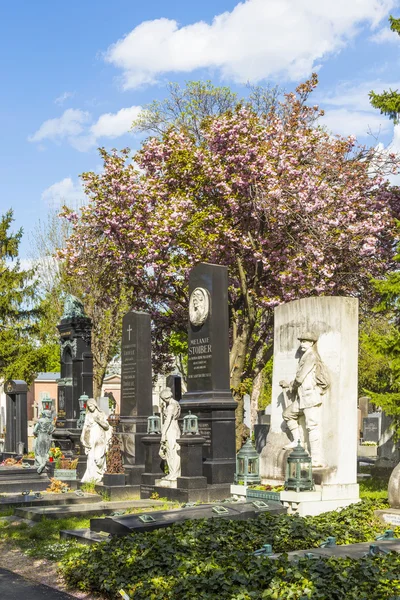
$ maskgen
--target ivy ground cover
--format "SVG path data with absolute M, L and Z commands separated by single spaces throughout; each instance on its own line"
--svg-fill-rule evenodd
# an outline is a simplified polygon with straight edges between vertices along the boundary
M 290 562 L 285 552 L 316 547 L 329 536 L 335 536 L 339 545 L 373 540 L 386 529 L 374 516 L 374 509 L 384 507 L 383 503 L 365 500 L 342 510 L 305 518 L 286 515 L 274 516 L 266 513 L 247 521 L 226 521 L 221 519 L 189 521 L 151 532 L 134 534 L 89 547 L 80 547 L 61 562 L 62 573 L 69 584 L 82 590 L 98 592 L 111 599 L 119 598 L 118 590 L 122 588 L 132 599 L 161 600 L 211 599 L 248 600 L 252 599 L 337 600 L 394 600 L 400 597 L 400 555 L 395 553 L 358 560 L 334 557 L 320 560 L 306 558 Z M 265 557 L 255 557 L 252 553 L 266 543 L 272 544 L 274 551 L 284 554 L 276 560 Z

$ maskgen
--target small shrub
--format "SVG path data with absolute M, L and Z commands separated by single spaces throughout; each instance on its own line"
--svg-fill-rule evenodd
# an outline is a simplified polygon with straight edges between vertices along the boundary
M 95 480 L 91 480 L 93 481 L 85 482 L 80 485 L 80 489 L 84 492 L 86 493 L 95 494 L 97 493 L 95 488 L 96 484 L 96 482 Z

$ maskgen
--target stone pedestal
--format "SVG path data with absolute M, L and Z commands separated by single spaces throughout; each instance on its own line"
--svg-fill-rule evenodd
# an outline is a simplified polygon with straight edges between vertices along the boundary
M 349 505 L 360 501 L 358 484 L 343 485 L 326 485 L 316 486 L 315 491 L 305 491 L 301 492 L 291 491 L 284 491 L 280 492 L 280 501 L 288 510 L 288 514 L 297 514 L 300 516 L 315 516 L 339 508 L 345 507 Z
M 176 440 L 180 446 L 181 464 L 181 476 L 177 478 L 177 487 L 185 489 L 202 489 L 207 487 L 207 478 L 203 474 L 203 446 L 205 442 L 205 439 L 196 435 L 189 435 Z
M 164 474 L 161 467 L 162 461 L 159 455 L 161 435 L 154 434 L 143 437 L 141 441 L 145 449 L 145 470 L 141 477 L 141 483 L 145 485 L 154 485 L 156 479 L 160 479 Z

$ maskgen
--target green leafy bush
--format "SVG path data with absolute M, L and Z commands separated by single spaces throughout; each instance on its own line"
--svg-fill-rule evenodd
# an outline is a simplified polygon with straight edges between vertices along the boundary
M 322 560 L 304 559 L 290 563 L 285 555 L 276 560 L 254 557 L 253 552 L 264 544 L 271 543 L 275 552 L 283 552 L 316 547 L 329 536 L 335 536 L 339 545 L 372 540 L 386 528 L 373 516 L 374 509 L 385 505 L 364 501 L 340 511 L 305 518 L 265 513 L 254 519 L 243 521 L 229 521 L 221 519 L 188 521 L 167 528 L 113 539 L 109 542 L 79 549 L 62 560 L 62 571 L 69 584 L 85 591 L 99 592 L 109 598 L 117 598 L 119 589 L 123 588 L 134 600 L 181 600 L 192 599 L 247 600 L 265 598 L 306 600 L 306 598 L 331 600 L 346 599 L 388 600 L 400 592 L 400 555 L 368 557 L 360 561 L 332 558 Z

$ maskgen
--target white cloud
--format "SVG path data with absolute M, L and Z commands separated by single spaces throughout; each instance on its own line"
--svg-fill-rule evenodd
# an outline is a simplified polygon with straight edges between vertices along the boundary
M 398 44 L 400 43 L 400 39 L 397 33 L 392 31 L 389 26 L 384 28 L 380 29 L 377 33 L 370 37 L 370 40 L 376 43 L 380 44 L 385 43 Z
M 92 134 L 96 137 L 109 137 L 113 138 L 118 137 L 126 133 L 131 129 L 133 121 L 137 118 L 141 110 L 141 106 L 134 106 L 122 109 L 116 113 L 106 113 L 100 116 L 98 120 L 91 128 Z
M 82 111 L 78 109 L 67 109 L 61 117 L 45 121 L 40 127 L 37 132 L 27 139 L 32 142 L 40 142 L 46 139 L 56 141 L 63 139 L 67 139 L 71 146 L 81 152 L 86 152 L 95 147 L 98 143 L 98 139 L 103 137 L 114 138 L 121 136 L 129 132 L 132 126 L 133 121 L 137 118 L 141 110 L 141 106 L 133 106 L 121 109 L 116 113 L 106 113 L 100 116 L 94 124 L 90 124 L 92 120 L 90 113 Z
M 376 93 L 380 93 L 386 89 L 396 89 L 400 86 L 400 82 L 381 81 L 377 80 L 362 81 L 358 83 L 350 82 L 343 82 L 335 86 L 335 91 L 325 94 L 320 94 L 317 89 L 315 96 L 316 101 L 322 104 L 333 106 L 345 106 L 352 109 L 366 111 L 371 110 L 371 106 L 369 98 L 369 92 L 373 89 Z
M 29 141 L 34 142 L 38 142 L 47 139 L 57 140 L 76 136 L 83 132 L 84 126 L 90 119 L 89 113 L 76 109 L 67 109 L 62 115 L 61 117 L 52 119 L 46 120 L 34 134 L 28 138 Z
M 53 184 L 43 191 L 42 196 L 43 201 L 50 206 L 55 207 L 60 207 L 64 204 L 72 208 L 78 207 L 84 203 L 85 196 L 81 182 L 76 183 L 75 184 L 71 178 L 64 178 L 64 179 Z
M 381 116 L 377 111 L 372 112 L 352 110 L 345 108 L 337 108 L 339 109 L 326 110 L 324 115 L 319 121 L 321 125 L 325 125 L 333 134 L 339 134 L 344 136 L 353 135 L 357 137 L 364 137 L 369 133 L 376 137 L 380 134 L 390 131 L 392 127 L 390 121 L 386 118 Z
M 375 28 L 395 4 L 397 0 L 337 0 L 330 2 L 323 0 L 248 0 L 237 4 L 233 10 L 215 16 L 211 24 L 201 21 L 182 27 L 174 20 L 164 18 L 143 22 L 122 39 L 110 46 L 105 54 L 105 60 L 123 70 L 123 87 L 127 89 L 154 83 L 159 75 L 170 72 L 189 72 L 201 68 L 218 69 L 222 77 L 241 83 L 279 77 L 294 80 L 308 76 L 312 70 L 318 68 L 320 61 L 330 53 L 339 51 L 344 45 L 356 36 L 361 26 L 368 25 L 371 29 Z
M 75 96 L 75 92 L 65 92 L 56 98 L 54 102 L 59 105 L 63 105 L 66 100 Z

